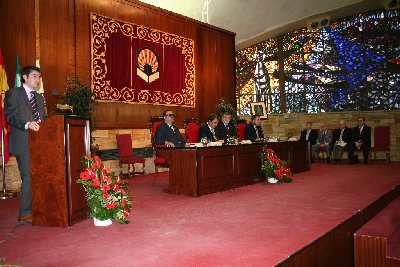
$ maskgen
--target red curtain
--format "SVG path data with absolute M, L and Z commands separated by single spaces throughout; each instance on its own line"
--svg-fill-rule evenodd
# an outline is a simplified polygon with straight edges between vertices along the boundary
M 195 89 L 194 44 L 193 40 L 183 37 L 163 32 L 138 25 L 121 21 L 95 14 L 91 14 L 92 54 L 92 85 L 98 101 L 112 101 L 132 103 L 139 103 L 186 106 L 195 107 Z M 143 63 L 147 64 L 147 73 L 143 68 Z M 142 55 L 151 55 L 146 58 Z

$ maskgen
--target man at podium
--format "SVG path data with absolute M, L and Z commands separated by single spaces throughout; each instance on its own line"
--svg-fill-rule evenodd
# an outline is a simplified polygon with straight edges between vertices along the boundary
M 22 86 L 7 91 L 5 98 L 5 116 L 10 127 L 9 146 L 10 153 L 15 153 L 22 181 L 21 192 L 21 202 L 18 221 L 23 222 L 32 222 L 31 192 L 30 187 L 30 167 L 28 135 L 30 130 L 39 131 L 40 127 L 40 122 L 47 118 L 45 109 L 43 96 L 36 92 L 39 88 L 41 80 L 40 68 L 34 66 L 25 66 L 22 71 Z

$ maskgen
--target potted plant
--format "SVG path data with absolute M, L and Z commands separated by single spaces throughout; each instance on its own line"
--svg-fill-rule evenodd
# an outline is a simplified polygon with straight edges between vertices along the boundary
M 81 118 L 88 119 L 93 119 L 93 108 L 95 103 L 96 103 L 94 91 L 93 93 L 90 86 L 86 84 L 82 84 L 77 76 L 73 77 L 68 77 L 67 82 L 65 86 L 65 94 L 61 97 L 63 100 L 63 104 L 73 107 L 73 114 Z
M 91 143 L 91 147 L 92 155 L 96 155 L 99 149 L 99 145 L 94 143 L 95 139 L 92 136 L 92 134 L 95 130 L 96 125 L 95 120 L 93 113 L 94 105 L 97 103 L 95 97 L 95 93 L 91 89 L 89 85 L 81 83 L 77 76 L 67 77 L 67 82 L 64 87 L 65 87 L 65 94 L 62 96 L 63 102 L 56 106 L 64 106 L 69 108 L 63 109 L 59 109 L 59 112 L 68 115 L 73 115 L 83 119 L 87 119 L 90 121 Z
M 237 112 L 235 108 L 228 102 L 228 100 L 221 98 L 219 102 L 216 106 L 217 112 L 218 117 L 221 118 L 224 113 L 227 112 L 232 115 L 232 121 L 235 122 L 236 122 L 237 118 Z
M 127 219 L 127 217 L 132 208 L 130 198 L 128 194 L 128 190 L 123 180 L 108 168 L 105 168 L 99 157 L 96 156 L 92 158 L 86 156 L 82 156 L 82 163 L 85 169 L 81 172 L 80 177 L 76 182 L 83 185 L 87 194 L 88 216 L 94 218 L 95 225 L 101 226 L 110 225 L 113 220 L 117 221 L 122 224 L 130 223 Z
M 261 170 L 265 174 L 267 178 L 269 183 L 284 182 L 292 182 L 292 172 L 288 165 L 287 161 L 282 161 L 275 153 L 273 149 L 270 149 L 265 146 L 261 149 L 260 155 L 262 162 Z

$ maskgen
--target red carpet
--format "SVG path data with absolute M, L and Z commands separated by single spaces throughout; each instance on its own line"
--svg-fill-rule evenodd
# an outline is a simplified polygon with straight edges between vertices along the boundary
M 319 163 L 312 165 L 312 171 L 295 175 L 293 184 L 272 184 L 262 183 L 196 198 L 166 194 L 162 191 L 167 185 L 167 173 L 159 175 L 156 185 L 152 185 L 152 175 L 130 179 L 130 192 L 133 197 L 134 212 L 128 217 L 132 222 L 128 225 L 114 224 L 108 228 L 94 227 L 91 220 L 86 220 L 66 229 L 61 228 L 37 227 L 16 222 L 19 203 L 19 199 L 0 200 L 0 258 L 6 258 L 0 264 L 16 264 L 26 266 L 273 266 L 324 234 L 355 213 L 368 205 L 400 183 L 400 163 L 394 162 L 389 165 L 384 164 L 344 166 L 338 166 Z

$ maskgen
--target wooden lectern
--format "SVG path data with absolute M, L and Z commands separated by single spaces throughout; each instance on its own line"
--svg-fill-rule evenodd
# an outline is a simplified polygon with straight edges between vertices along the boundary
M 53 115 L 46 120 L 40 123 L 40 128 L 39 132 L 29 131 L 31 188 L 33 225 L 48 226 L 67 227 L 88 217 L 87 216 L 86 194 L 81 184 L 77 184 L 76 180 L 79 176 L 82 169 L 81 158 L 84 155 L 90 155 L 90 128 L 89 121 L 72 117 L 65 117 L 62 115 Z

